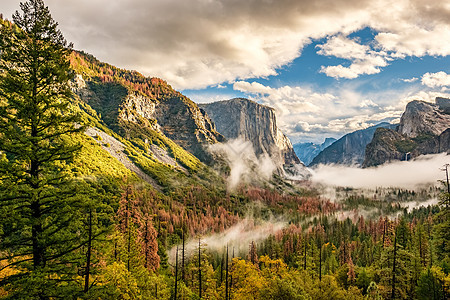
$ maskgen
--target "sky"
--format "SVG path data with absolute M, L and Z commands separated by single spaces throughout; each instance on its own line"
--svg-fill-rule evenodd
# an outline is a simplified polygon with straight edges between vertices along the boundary
M 450 0 L 444 0 L 244 0 L 46 0 L 46 4 L 67 40 L 73 43 L 75 48 L 92 54 L 101 60 L 122 68 L 136 70 L 147 76 L 160 77 L 196 102 L 201 103 L 244 97 L 275 108 L 279 127 L 294 142 L 321 142 L 327 137 L 338 138 L 347 133 L 385 121 L 398 122 L 406 104 L 412 100 L 433 101 L 436 96 L 450 97 Z M 0 13 L 10 20 L 13 12 L 19 8 L 19 0 L 1 0 Z

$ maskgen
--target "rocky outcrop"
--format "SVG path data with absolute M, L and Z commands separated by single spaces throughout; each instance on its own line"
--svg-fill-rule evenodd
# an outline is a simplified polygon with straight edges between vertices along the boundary
M 419 144 L 417 148 L 412 152 L 412 156 L 414 157 L 425 154 L 435 154 L 445 152 L 449 153 L 450 149 L 450 128 L 448 128 L 448 129 L 441 133 L 440 135 L 433 138 L 425 141 Z
M 310 165 L 311 166 L 322 164 L 332 164 L 355 165 L 361 165 L 364 161 L 366 148 L 367 144 L 371 141 L 377 128 L 385 128 L 394 127 L 394 125 L 384 122 L 362 130 L 360 130 L 350 133 L 344 136 L 319 153 L 313 160 Z
M 366 152 L 366 157 L 362 167 L 370 167 L 380 165 L 389 162 L 401 160 L 409 160 L 417 157 L 421 155 L 442 153 L 443 152 L 449 152 L 450 146 L 450 127 L 438 136 L 424 135 L 414 138 L 410 138 L 393 130 L 385 129 L 379 129 L 376 131 L 372 142 L 367 145 Z
M 435 154 L 445 152 L 449 152 L 450 146 L 450 116 L 448 113 L 450 106 L 450 99 L 442 98 L 436 98 L 436 104 L 420 101 L 413 101 L 408 103 L 397 130 L 384 130 L 378 129 L 375 134 L 371 143 L 367 145 L 365 159 L 363 165 L 365 167 L 375 166 L 396 160 L 408 160 L 426 154 Z
M 210 159 L 209 152 L 205 150 L 208 145 L 224 141 L 224 137 L 217 131 L 214 124 L 206 113 L 205 113 L 193 102 L 185 96 L 180 94 L 161 99 L 156 106 L 155 117 L 164 134 L 178 144 L 202 160 L 208 162 Z
M 337 140 L 333 138 L 326 138 L 324 142 L 321 144 L 316 144 L 311 142 L 305 143 L 298 143 L 293 145 L 293 148 L 295 152 L 299 158 L 305 165 L 309 165 L 316 156 L 323 150 L 329 146 Z
M 438 98 L 437 103 L 435 104 L 416 100 L 408 103 L 400 121 L 398 132 L 412 138 L 414 138 L 422 134 L 435 135 L 439 135 L 448 128 L 450 128 L 450 115 L 444 111 L 450 106 L 450 99 Z
M 440 110 L 442 110 L 444 113 L 449 114 L 450 112 L 450 102 L 448 98 L 437 97 L 435 100 L 436 103 Z
M 385 162 L 389 162 L 395 160 L 403 160 L 408 159 L 408 153 L 413 150 L 414 145 L 410 139 L 394 130 L 389 129 L 385 128 L 380 128 L 376 130 L 372 140 L 366 147 L 366 155 L 363 164 L 364 167 L 369 167 L 378 165 Z
M 282 166 L 286 170 L 295 165 L 302 165 L 294 151 L 290 141 L 280 130 L 277 126 L 274 109 L 243 98 L 236 98 L 229 100 L 216 102 L 208 104 L 201 104 L 200 106 L 210 117 L 214 122 L 218 131 L 228 139 L 235 139 L 239 137 L 251 142 L 256 156 L 267 154 L 277 166 Z

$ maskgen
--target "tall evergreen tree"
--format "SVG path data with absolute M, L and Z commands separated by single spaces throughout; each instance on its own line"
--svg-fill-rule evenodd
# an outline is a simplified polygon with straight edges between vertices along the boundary
M 436 253 L 439 259 L 444 262 L 448 265 L 450 265 L 450 200 L 450 186 L 448 180 L 448 165 L 445 165 L 446 179 L 443 183 L 445 188 L 440 197 L 440 203 L 441 211 L 435 217 L 435 221 L 437 224 L 434 228 L 436 237 L 435 244 Z M 432 255 L 430 255 L 430 259 L 432 259 Z
M 3 23 L 0 29 L 0 173 L 0 206 L 2 211 L 1 232 L 1 260 L 8 260 L 9 265 L 18 267 L 22 271 L 15 275 L 13 282 L 18 283 L 20 279 L 37 280 L 32 289 L 22 286 L 28 295 L 36 292 L 36 298 L 46 298 L 46 293 L 55 293 L 51 287 L 60 286 L 59 282 L 71 279 L 67 260 L 69 255 L 81 246 L 75 225 L 77 218 L 75 191 L 67 174 L 66 162 L 71 160 L 81 146 L 72 142 L 71 135 L 81 132 L 79 116 L 71 110 L 69 106 L 72 95 L 68 81 L 73 77 L 67 58 L 70 52 L 70 48 L 42 0 L 31 0 L 20 4 L 21 12 L 16 11 L 13 17 L 13 24 Z M 58 280 L 51 281 L 49 274 L 54 274 L 58 267 L 64 269 L 59 274 Z M 3 284 L 11 282 L 12 278 L 2 279 Z M 15 287 L 16 293 L 21 290 Z
M 249 262 L 250 260 L 252 264 L 257 264 L 259 260 L 258 261 L 258 256 L 255 242 L 253 241 L 252 241 L 249 246 L 249 252 L 248 256 Z

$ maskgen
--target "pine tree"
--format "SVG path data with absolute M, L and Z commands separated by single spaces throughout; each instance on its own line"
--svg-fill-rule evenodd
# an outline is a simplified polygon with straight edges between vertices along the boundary
M 85 264 L 85 267 L 81 269 L 82 273 L 84 276 L 84 293 L 88 293 L 92 295 L 98 295 L 105 287 L 101 285 L 97 287 L 95 286 L 98 276 L 101 271 L 101 265 L 99 262 L 103 259 L 101 250 L 107 242 L 103 237 L 112 229 L 110 216 L 114 210 L 109 205 L 105 204 L 103 200 L 104 196 L 96 192 L 96 187 L 90 187 L 86 185 L 84 189 L 85 189 L 90 197 L 85 200 L 84 216 L 84 220 L 82 220 L 83 235 L 86 242 L 84 246 L 80 250 L 83 258 L 81 262 Z
M 259 262 L 256 248 L 256 244 L 252 241 L 249 246 L 249 252 L 248 257 L 249 261 L 253 264 L 258 264 L 258 262 Z
M 143 252 L 145 259 L 145 267 L 151 271 L 155 271 L 159 269 L 160 259 L 157 253 L 158 252 L 157 233 L 153 226 L 151 218 L 147 215 L 143 224 L 144 227 L 141 230 L 142 237 L 140 238 L 142 249 L 143 247 Z
M 24 281 L 36 280 L 31 289 L 23 285 L 14 289 L 18 293 L 24 288 L 29 296 L 36 292 L 36 297 L 45 298 L 46 293 L 56 293 L 52 287 L 62 286 L 59 282 L 71 282 L 70 263 L 64 264 L 67 257 L 82 245 L 76 234 L 78 230 L 74 227 L 78 219 L 76 191 L 67 173 L 67 164 L 76 154 L 81 146 L 72 142 L 71 136 L 84 130 L 80 123 L 79 116 L 70 109 L 71 93 L 69 82 L 73 77 L 67 58 L 70 52 L 70 48 L 42 0 L 31 0 L 20 4 L 22 13 L 16 12 L 13 16 L 13 25 L 3 22 L 0 29 L 0 169 L 0 205 L 2 212 L 1 249 L 3 261 L 5 252 L 11 265 L 19 266 L 24 271 L 17 274 L 14 283 Z M 63 269 L 58 280 L 51 281 L 45 274 L 54 274 L 58 267 Z M 8 277 L 1 282 L 8 283 Z
M 198 252 L 198 272 L 199 290 L 199 297 L 201 300 L 202 296 L 202 278 L 201 261 L 201 240 L 199 237 Z
M 448 165 L 445 165 L 446 181 L 443 182 L 445 189 L 440 196 L 440 205 L 441 209 L 440 213 L 436 215 L 434 219 L 437 224 L 434 228 L 436 240 L 435 241 L 435 247 L 436 253 L 438 257 L 441 261 L 444 261 L 448 264 L 450 264 L 450 199 L 450 186 L 448 180 Z M 430 253 L 430 260 L 432 259 L 432 255 Z M 430 251 L 432 246 L 430 245 Z
M 175 281 L 174 290 L 174 300 L 177 300 L 178 284 L 178 245 L 176 248 L 175 268 L 174 283 Z
M 227 243 L 226 250 L 226 262 L 225 285 L 225 300 L 228 300 L 229 298 L 229 290 L 228 292 L 229 286 L 228 281 L 229 273 L 228 275 L 229 270 L 228 263 L 229 259 L 228 252 L 228 245 Z

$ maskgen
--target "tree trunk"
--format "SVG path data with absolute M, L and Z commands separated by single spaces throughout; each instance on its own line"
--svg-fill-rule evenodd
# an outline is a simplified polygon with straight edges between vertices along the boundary
M 397 246 L 397 235 L 395 232 L 394 243 L 394 248 L 393 259 L 392 276 L 392 284 L 391 299 L 395 299 L 395 292 L 396 270 L 396 264 Z
M 223 281 L 223 271 L 224 259 L 224 255 L 226 254 L 222 253 L 222 255 L 220 265 L 220 284 L 218 285 L 221 285 Z
M 322 246 L 320 242 L 319 244 L 320 249 L 319 252 L 319 281 L 321 281 L 322 277 L 321 269 L 322 267 Z
M 182 270 L 182 279 L 184 283 L 185 281 L 185 236 L 184 231 L 183 229 L 182 236 Z
M 42 217 L 41 204 L 39 200 L 39 196 L 37 195 L 39 187 L 39 175 L 40 171 L 39 166 L 39 162 L 35 159 L 31 159 L 30 163 L 30 167 L 31 187 L 33 191 L 32 201 L 30 205 L 32 220 L 32 241 L 33 263 L 34 268 L 37 269 L 38 267 L 45 266 L 45 259 L 44 254 L 45 250 L 43 246 L 39 240 L 43 230 L 41 222 Z M 37 130 L 37 126 L 34 124 L 35 120 L 33 120 L 31 132 L 31 137 L 35 138 L 38 134 Z M 33 147 L 36 142 L 33 141 Z
M 199 275 L 198 273 L 199 279 L 199 297 L 201 300 L 202 296 L 202 285 L 201 268 L 201 240 L 199 237 L 199 243 L 198 258 L 199 262 L 198 267 Z
M 232 295 L 233 280 L 233 276 L 231 274 L 230 277 L 230 284 L 229 295 L 229 299 L 231 299 Z M 232 263 L 231 268 L 233 268 L 233 260 L 235 256 L 234 248 L 233 246 L 232 259 Z
M 84 292 L 87 293 L 89 289 L 89 281 L 90 271 L 91 257 L 92 237 L 92 212 L 90 208 L 89 210 L 88 230 L 87 255 L 86 268 L 85 281 Z
M 126 219 L 126 226 L 128 235 L 127 246 L 127 270 L 130 271 L 130 266 L 131 246 L 131 238 L 130 219 L 129 194 L 129 187 L 127 187 L 126 196 L 127 209 L 126 210 L 127 214 Z
M 307 240 L 305 236 L 304 249 L 304 270 L 306 270 L 307 256 Z
M 177 291 L 178 275 L 178 247 L 177 245 L 176 252 L 176 257 L 175 274 L 175 279 L 174 296 L 174 300 L 177 300 Z
M 41 219 L 41 208 L 39 200 L 34 200 L 30 206 L 32 213 L 33 224 L 32 227 L 32 242 L 33 262 L 34 270 L 42 266 L 45 266 L 44 251 L 43 247 L 39 241 L 39 237 L 42 232 L 42 226 L 40 221 Z
M 229 288 L 228 283 L 228 246 L 227 244 L 226 255 L 226 263 L 225 261 L 226 266 L 226 270 L 225 281 L 226 285 L 225 290 L 225 300 L 228 300 L 228 286 Z

